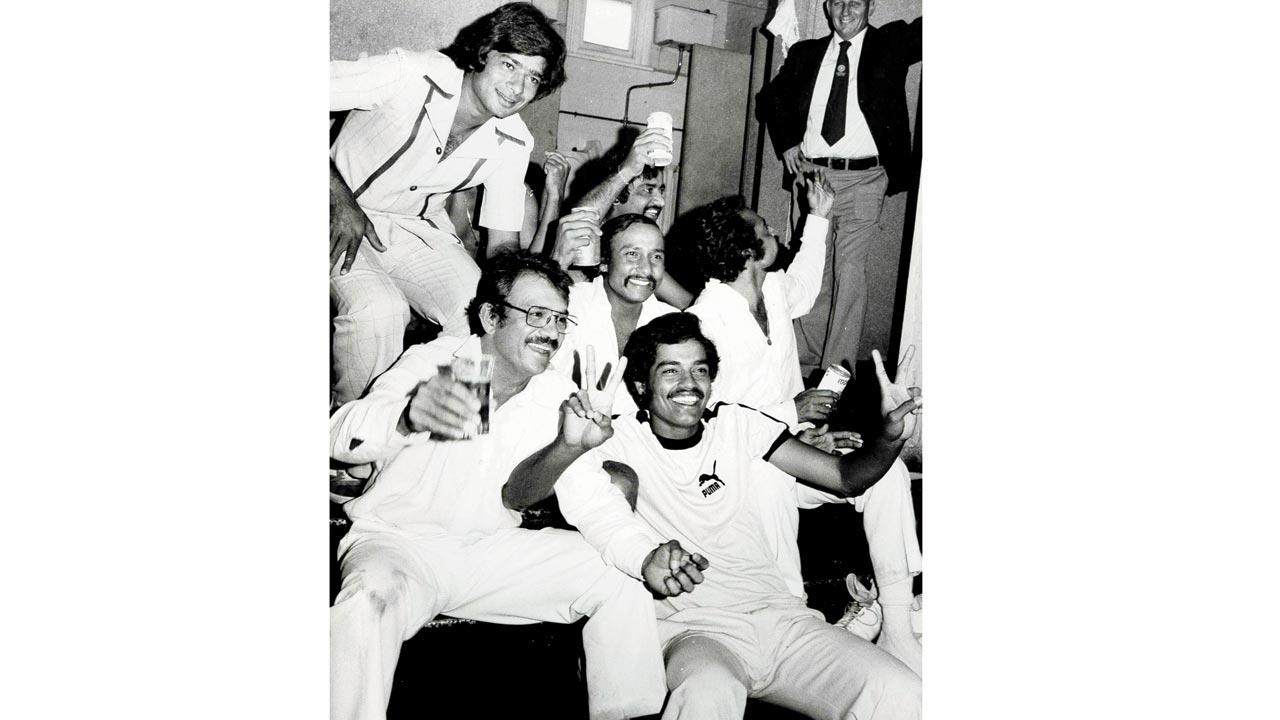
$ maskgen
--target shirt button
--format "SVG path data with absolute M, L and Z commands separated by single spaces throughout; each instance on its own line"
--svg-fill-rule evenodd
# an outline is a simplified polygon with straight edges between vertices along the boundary
M 438 147 L 436 149 L 436 154 L 438 155 L 442 154 L 442 148 Z
M 410 186 L 409 190 L 412 191 L 416 191 L 418 188 L 418 186 L 414 185 L 415 186 Z

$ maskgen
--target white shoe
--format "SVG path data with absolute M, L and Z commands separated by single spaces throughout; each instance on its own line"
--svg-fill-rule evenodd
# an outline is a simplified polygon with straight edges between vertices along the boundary
M 847 608 L 844 614 L 834 625 L 847 630 L 857 636 L 872 642 L 880 632 L 883 618 L 883 610 L 877 600 L 878 593 L 873 579 L 870 587 L 863 586 L 852 572 L 846 578 L 846 586 L 853 600 Z
M 882 609 L 878 602 L 873 600 L 870 605 L 864 605 L 857 601 L 850 602 L 843 616 L 835 623 L 835 627 L 840 627 L 861 638 L 870 642 L 875 640 L 880 631 L 882 620 Z

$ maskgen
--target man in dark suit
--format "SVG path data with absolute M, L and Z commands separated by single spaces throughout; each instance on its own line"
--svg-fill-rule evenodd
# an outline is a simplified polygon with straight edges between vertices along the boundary
M 872 27 L 867 24 L 876 0 L 825 0 L 823 6 L 834 34 L 793 45 L 780 72 L 761 92 L 757 102 L 776 149 L 791 176 L 821 167 L 837 193 L 832 217 L 834 237 L 824 269 L 822 288 L 811 312 L 795 321 L 800 364 L 804 376 L 835 363 L 854 370 L 867 302 L 866 260 L 884 197 L 915 186 L 904 79 L 910 66 L 921 59 L 921 19 Z

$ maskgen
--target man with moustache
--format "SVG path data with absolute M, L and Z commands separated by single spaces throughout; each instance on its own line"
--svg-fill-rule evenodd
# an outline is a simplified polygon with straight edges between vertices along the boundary
M 573 395 L 563 407 L 560 436 L 513 471 L 503 493 L 550 494 L 553 485 L 567 516 L 604 555 L 625 562 L 628 554 L 617 547 L 632 533 L 649 530 L 694 550 L 694 565 L 683 570 L 698 586 L 691 592 L 656 601 L 670 696 L 661 718 L 741 718 L 749 696 L 820 719 L 919 719 L 922 691 L 919 676 L 884 650 L 827 622 L 792 592 L 766 538 L 769 533 L 754 508 L 775 496 L 768 488 L 784 472 L 844 497 L 872 492 L 913 429 L 921 403 L 918 390 L 891 383 L 875 354 L 884 427 L 859 453 L 837 458 L 795 439 L 786 424 L 746 405 L 707 402 L 719 367 L 716 346 L 700 332 L 696 315 L 677 313 L 661 316 L 633 333 L 626 347 L 624 381 L 642 411 L 611 420 L 599 417 L 585 393 Z M 606 461 L 627 462 L 640 473 L 643 489 L 633 514 L 611 489 L 598 468 Z M 763 466 L 778 468 L 779 473 L 760 472 Z
M 835 237 L 831 245 L 819 296 L 810 312 L 795 322 L 803 376 L 834 364 L 842 364 L 851 371 L 856 367 L 867 302 L 867 259 L 884 198 L 915 185 L 905 91 L 906 74 L 911 65 L 921 60 L 922 21 L 918 18 L 910 23 L 895 21 L 876 28 L 867 23 L 875 8 L 875 0 L 825 0 L 823 6 L 834 34 L 794 44 L 777 76 L 759 93 L 758 104 L 776 150 L 790 175 L 798 176 L 821 166 L 835 188 L 837 198 L 832 217 Z
M 628 214 L 641 214 L 656 222 L 665 206 L 667 168 L 650 164 L 652 155 L 661 152 L 672 153 L 672 143 L 660 128 L 647 128 L 638 135 L 627 153 L 598 185 L 590 190 L 578 201 L 577 206 L 591 208 L 595 214 L 578 212 L 569 214 L 560 221 L 567 231 L 558 237 L 558 242 L 553 251 L 556 257 L 566 258 L 572 255 L 573 250 L 592 241 L 594 217 L 609 219 Z M 660 300 L 679 309 L 686 308 L 694 296 L 667 275 L 659 284 L 655 291 Z M 601 257 L 607 257 L 602 248 Z
M 564 82 L 565 45 L 548 18 L 528 3 L 509 3 L 472 22 L 442 52 L 413 52 L 397 49 L 385 55 L 330 63 L 331 111 L 350 110 L 331 149 L 330 188 L 331 301 L 334 306 L 333 337 L 334 405 L 360 397 L 369 383 L 401 354 L 411 308 L 455 337 L 467 334 L 466 304 L 474 293 L 480 269 L 459 240 L 444 205 L 450 193 L 482 184 L 486 190 L 479 223 L 489 229 L 489 253 L 517 245 L 524 212 L 524 176 L 533 140 L 518 112 L 530 102 L 546 96 Z
M 695 561 L 678 546 L 650 532 L 634 531 L 617 543 L 628 559 L 611 568 L 577 532 L 552 529 L 524 530 L 519 513 L 503 506 L 502 487 L 516 463 L 556 437 L 560 403 L 579 388 L 560 374 L 544 372 L 573 320 L 567 313 L 568 276 L 554 262 L 523 252 L 504 252 L 490 259 L 468 309 L 474 336 L 447 336 L 410 348 L 362 397 L 341 407 L 331 418 L 331 456 L 347 463 L 373 463 L 375 473 L 368 491 L 344 505 L 353 525 L 338 548 L 343 585 L 331 610 L 331 714 L 336 720 L 384 718 L 401 644 L 439 614 L 497 623 L 570 622 L 590 615 L 583 631 L 590 717 L 613 719 L 655 713 L 663 703 L 663 679 L 650 593 L 679 594 L 697 584 L 683 568 Z M 475 393 L 446 372 L 453 358 L 491 355 L 493 362 L 488 433 L 479 434 L 481 404 Z M 606 413 L 618 379 L 592 392 Z M 594 383 L 594 368 L 583 378 Z
M 569 293 L 569 312 L 579 321 L 575 332 L 566 336 L 564 346 L 552 361 L 552 368 L 570 377 L 574 376 L 575 352 L 590 346 L 594 349 L 595 366 L 615 370 L 631 332 L 655 318 L 679 310 L 657 299 L 653 291 L 665 278 L 665 240 L 656 223 L 646 215 L 632 213 L 615 216 L 603 224 L 601 242 L 602 274 L 592 280 L 575 282 Z M 618 415 L 637 410 L 626 393 L 615 396 L 613 409 Z

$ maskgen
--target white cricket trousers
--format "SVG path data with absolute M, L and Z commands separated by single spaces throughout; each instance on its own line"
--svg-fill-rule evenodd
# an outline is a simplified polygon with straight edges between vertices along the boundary
M 840 628 L 827 624 L 818 612 L 799 605 L 787 607 L 768 607 L 752 612 L 735 612 L 714 608 L 699 608 L 678 613 L 659 625 L 665 642 L 667 677 L 671 694 L 661 720 L 741 720 L 748 697 L 779 705 L 818 720 L 918 720 L 921 716 L 921 679 L 912 670 L 879 647 Z
M 882 587 L 920 573 L 922 564 L 920 544 L 916 536 L 916 520 L 910 492 L 910 473 L 901 459 L 896 459 L 883 477 L 859 496 L 847 499 L 863 517 L 863 530 L 866 537 L 872 568 L 878 585 Z M 766 529 L 767 538 L 789 589 L 798 597 L 804 598 L 799 552 L 796 543 L 799 526 L 798 508 L 809 509 L 828 503 L 847 501 L 794 480 L 778 470 L 778 475 L 790 482 L 771 484 L 767 487 L 777 488 L 761 498 L 760 513 Z
M 360 397 L 375 377 L 391 366 L 404 350 L 404 331 L 410 319 L 410 308 L 443 328 L 442 334 L 466 338 L 470 333 L 465 309 L 475 294 L 481 270 L 453 235 L 447 217 L 436 221 L 449 231 L 415 225 L 411 232 L 382 214 L 367 212 L 387 250 L 381 253 L 362 241 L 356 260 L 346 275 L 339 274 L 340 265 L 333 268 L 330 277 L 331 301 L 334 307 L 332 358 L 334 374 L 334 401 L 337 406 Z
M 640 582 L 605 564 L 597 551 L 577 533 L 558 529 L 506 529 L 481 538 L 451 536 L 416 538 L 384 531 L 363 531 L 357 523 L 339 547 L 343 584 L 330 614 L 332 720 L 383 720 L 402 643 L 415 635 L 422 626 L 440 614 L 492 623 L 527 624 L 540 621 L 570 623 L 589 615 L 583 631 L 590 717 L 594 720 L 615 720 L 659 712 L 666 691 L 652 597 Z

